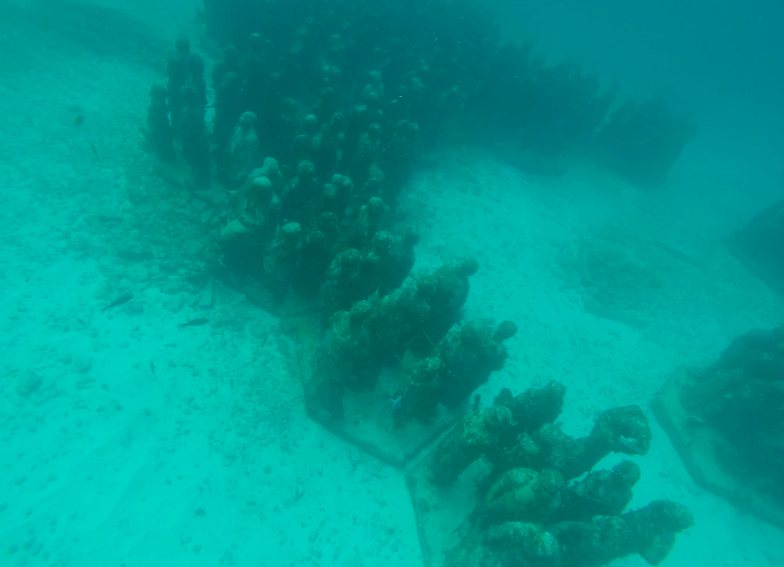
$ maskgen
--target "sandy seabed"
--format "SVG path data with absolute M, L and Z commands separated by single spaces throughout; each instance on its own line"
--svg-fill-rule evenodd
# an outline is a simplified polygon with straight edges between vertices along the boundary
M 188 224 L 211 223 L 210 212 L 155 177 L 139 135 L 150 83 L 161 80 L 160 71 L 74 47 L 63 40 L 2 25 L 0 38 L 0 100 L 4 100 L 0 152 L 0 565 L 260 565 L 419 566 L 421 561 L 414 516 L 402 474 L 347 445 L 306 419 L 299 385 L 288 370 L 292 346 L 273 318 L 216 283 L 206 299 L 204 287 L 184 280 Z M 760 206 L 732 188 L 710 185 L 717 198 L 705 203 L 712 177 L 701 185 L 700 162 L 674 170 L 665 192 L 648 196 L 591 163 L 574 162 L 561 179 L 528 176 L 481 146 L 445 146 L 425 156 L 399 204 L 406 221 L 421 231 L 416 270 L 432 269 L 453 254 L 474 253 L 483 265 L 473 279 L 465 318 L 494 322 L 515 320 L 521 331 L 507 343 L 511 358 L 480 392 L 487 404 L 502 386 L 518 392 L 556 378 L 568 386 L 563 426 L 570 435 L 585 435 L 598 411 L 621 404 L 641 404 L 652 420 L 654 440 L 650 455 L 636 459 L 643 471 L 632 508 L 662 497 L 682 502 L 693 510 L 697 525 L 680 537 L 667 565 L 784 565 L 783 533 L 695 486 L 650 411 L 651 396 L 676 367 L 712 361 L 738 333 L 782 323 L 784 303 L 729 255 L 722 240 Z M 594 274 L 588 291 L 581 259 L 588 250 L 630 262 L 650 288 L 611 295 L 602 285 L 639 282 Z M 101 309 L 123 289 L 133 289 L 134 300 L 109 311 Z M 206 314 L 213 325 L 182 328 L 178 324 Z M 615 564 L 641 567 L 643 560 L 633 556 Z M 81 127 L 73 124 L 76 113 L 85 115 Z

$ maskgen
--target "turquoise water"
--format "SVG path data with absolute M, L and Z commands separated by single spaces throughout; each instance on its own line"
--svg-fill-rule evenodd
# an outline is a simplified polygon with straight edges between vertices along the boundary
M 151 84 L 166 83 L 165 62 L 176 38 L 184 33 L 207 64 L 208 101 L 215 99 L 209 72 L 222 56 L 219 44 L 205 35 L 201 2 L 71 2 L 0 0 L 0 216 L 0 333 L 0 565 L 336 565 L 438 565 L 432 550 L 458 542 L 468 528 L 460 521 L 428 514 L 406 484 L 406 474 L 417 476 L 416 458 L 394 467 L 394 413 L 395 389 L 373 391 L 377 420 L 346 422 L 352 433 L 341 436 L 309 417 L 300 364 L 331 335 L 300 324 L 302 312 L 294 298 L 273 309 L 248 286 L 249 277 L 220 252 L 221 231 L 230 223 L 234 196 L 215 176 L 208 188 L 196 188 L 181 155 L 174 167 L 162 166 L 144 136 Z M 605 0 L 601 5 L 499 6 L 506 38 L 529 38 L 548 61 L 573 61 L 634 96 L 660 95 L 677 111 L 690 112 L 699 129 L 656 190 L 642 190 L 583 151 L 559 157 L 543 174 L 518 147 L 452 129 L 424 145 L 383 226 L 395 234 L 417 231 L 416 263 L 406 285 L 460 256 L 471 255 L 480 261 L 460 320 L 518 324 L 504 367 L 477 390 L 485 408 L 504 386 L 515 394 L 557 379 L 567 387 L 564 411 L 558 419 L 569 436 L 587 436 L 596 417 L 606 408 L 637 404 L 649 418 L 653 436 L 649 455 L 631 457 L 643 471 L 629 510 L 666 498 L 690 507 L 696 524 L 680 535 L 665 564 L 776 565 L 784 562 L 781 530 L 696 485 L 650 409 L 651 400 L 670 375 L 682 365 L 709 365 L 740 333 L 782 324 L 784 301 L 731 255 L 725 241 L 759 211 L 782 197 L 782 145 L 781 9 L 771 3 L 710 5 L 698 2 L 631 8 Z M 467 483 L 428 497 L 428 511 L 473 506 L 474 485 Z M 612 565 L 645 566 L 643 558 L 633 554 Z M 345 440 L 358 432 L 370 441 L 362 447 Z M 597 467 L 612 468 L 622 457 L 612 454 Z M 605 268 L 585 271 L 590 261 L 602 261 Z M 302 96 L 295 114 L 312 103 Z

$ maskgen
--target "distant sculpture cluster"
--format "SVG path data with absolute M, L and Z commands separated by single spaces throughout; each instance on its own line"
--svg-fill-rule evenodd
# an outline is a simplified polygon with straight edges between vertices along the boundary
M 208 34 L 224 43 L 247 47 L 249 34 L 260 34 L 267 48 L 264 52 L 275 61 L 273 71 L 287 76 L 297 72 L 298 78 L 286 84 L 286 95 L 310 105 L 326 81 L 337 91 L 339 99 L 354 102 L 369 95 L 386 112 L 390 103 L 407 110 L 405 117 L 420 124 L 424 141 L 430 141 L 447 126 L 462 132 L 481 141 L 504 139 L 534 151 L 546 160 L 562 153 L 587 153 L 643 187 L 661 183 L 670 167 L 696 132 L 690 117 L 672 112 L 662 100 L 616 100 L 619 88 L 616 84 L 602 90 L 598 78 L 571 64 L 550 65 L 528 45 L 501 44 L 498 27 L 488 14 L 463 1 L 408 0 L 375 3 L 372 7 L 362 3 L 297 0 L 283 3 L 204 0 Z M 378 74 L 368 90 L 367 74 Z
M 368 7 L 361 3 L 299 0 L 292 2 L 205 2 L 207 32 L 227 43 L 222 60 L 211 70 L 210 102 L 203 58 L 192 52 L 187 38 L 179 38 L 166 66 L 167 84 L 153 86 L 148 114 L 148 140 L 164 162 L 174 160 L 178 152 L 190 167 L 193 186 L 207 189 L 216 179 L 230 190 L 233 199 L 231 217 L 220 238 L 222 264 L 237 274 L 264 281 L 268 305 L 280 300 L 290 288 L 304 295 L 322 295 L 325 311 L 345 307 L 379 285 L 390 291 L 403 280 L 416 235 L 392 234 L 387 218 L 422 146 L 432 143 L 445 128 L 456 129 L 478 139 L 509 140 L 546 158 L 577 151 L 595 156 L 643 185 L 659 183 L 695 130 L 688 117 L 675 115 L 662 104 L 628 101 L 608 115 L 618 88 L 600 89 L 598 80 L 574 66 L 551 66 L 532 54 L 530 46 L 501 45 L 495 25 L 464 3 L 455 1 L 445 10 L 440 2 L 397 2 Z M 351 275 L 357 286 L 327 281 Z M 214 118 L 205 123 L 205 107 L 214 106 Z

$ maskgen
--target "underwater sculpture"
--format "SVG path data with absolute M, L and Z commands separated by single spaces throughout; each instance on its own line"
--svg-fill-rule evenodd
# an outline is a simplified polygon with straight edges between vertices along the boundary
M 215 117 L 213 123 L 213 137 L 216 147 L 225 152 L 231 140 L 233 131 L 243 112 L 244 98 L 241 75 L 235 72 L 229 72 L 219 79 L 214 78 L 220 74 L 213 71 L 214 82 L 215 94 Z M 230 177 L 225 183 L 231 183 Z
M 211 167 L 209 134 L 204 121 L 204 105 L 198 92 L 189 84 L 180 89 L 179 102 L 182 106 L 179 124 L 179 138 L 182 144 L 183 157 L 190 167 L 194 184 L 199 188 L 207 188 L 210 183 Z
M 695 135 L 697 129 L 690 116 L 673 113 L 661 100 L 653 100 L 642 103 L 629 99 L 610 115 L 597 134 L 593 153 L 599 160 L 640 186 L 647 188 L 659 186 L 663 183 L 667 173 L 679 156 L 685 146 Z
M 561 410 L 565 388 L 555 381 L 540 389 L 530 389 L 514 398 L 508 390 L 502 392 L 491 407 L 469 411 L 452 433 L 412 473 L 408 481 L 418 506 L 419 522 L 432 549 L 440 547 L 444 567 L 521 567 L 540 566 L 563 567 L 596 567 L 635 553 L 654 566 L 664 560 L 675 543 L 675 535 L 694 524 L 690 511 L 680 504 L 658 500 L 638 510 L 624 511 L 632 498 L 632 489 L 641 476 L 639 466 L 625 459 L 609 470 L 592 470 L 599 460 L 611 452 L 633 455 L 646 455 L 652 435 L 647 420 L 638 405 L 612 409 L 601 413 L 588 437 L 576 439 L 564 434 L 554 422 Z M 472 507 L 451 509 L 446 501 L 456 493 L 445 489 L 466 473 L 472 479 L 466 483 L 478 488 Z M 459 538 L 453 534 L 447 538 L 443 520 L 453 525 L 465 513 Z M 449 510 L 441 519 L 437 516 L 440 506 Z
M 174 52 L 170 53 L 166 65 L 168 106 L 171 114 L 171 127 L 173 128 L 175 136 L 179 136 L 180 119 L 183 107 L 183 105 L 180 94 L 182 89 L 187 83 L 189 70 L 188 67 L 188 58 L 190 54 L 190 41 L 185 37 L 179 37 L 176 41 Z
M 784 201 L 778 201 L 761 211 L 751 219 L 745 227 L 732 236 L 729 242 L 730 249 L 737 258 L 753 273 L 767 284 L 770 288 L 784 295 Z
M 167 100 L 154 104 L 156 149 L 165 160 L 170 154 L 162 110 L 164 101 L 171 114 L 173 137 L 179 138 L 196 187 L 208 188 L 211 161 L 215 161 L 217 177 L 232 192 L 243 186 L 255 159 L 272 158 L 278 161 L 284 182 L 274 190 L 282 205 L 281 218 L 301 225 L 303 244 L 299 273 L 281 278 L 306 301 L 318 299 L 335 256 L 353 247 L 364 257 L 371 252 L 373 234 L 381 229 L 397 237 L 392 214 L 379 214 L 372 204 L 379 198 L 391 212 L 422 148 L 432 146 L 447 126 L 473 138 L 498 138 L 549 159 L 577 151 L 596 156 L 622 173 L 642 176 L 639 182 L 659 182 L 695 131 L 688 119 L 671 112 L 661 103 L 628 103 L 607 117 L 618 87 L 602 90 L 598 78 L 573 65 L 548 65 L 532 53 L 531 46 L 502 45 L 496 24 L 484 13 L 463 2 L 452 2 L 448 11 L 438 1 L 391 3 L 370 8 L 362 3 L 327 3 L 298 0 L 284 3 L 252 2 L 204 2 L 207 31 L 225 45 L 222 59 L 211 72 L 215 114 L 209 138 L 199 123 L 206 103 L 203 61 L 185 38 L 179 38 L 167 63 Z M 226 264 L 230 272 L 253 274 L 272 244 L 272 236 L 255 246 L 259 257 L 243 256 L 244 266 L 228 248 L 220 252 L 236 261 Z M 399 276 L 388 280 L 382 293 L 389 293 L 401 280 Z M 273 311 L 279 307 L 244 289 Z M 245 112 L 257 116 L 254 124 L 242 119 Z M 231 141 L 238 125 L 243 136 Z M 276 291 L 270 295 L 279 299 L 286 295 Z
M 519 74 L 500 67 L 497 33 L 481 18 L 464 18 L 463 3 L 455 3 L 456 14 L 446 14 L 437 3 L 423 2 L 417 18 L 393 18 L 365 12 L 355 4 L 294 2 L 269 3 L 246 22 L 241 35 L 223 34 L 242 49 L 228 49 L 214 76 L 216 118 L 205 146 L 202 85 L 181 81 L 190 102 L 175 123 L 198 187 L 209 185 L 209 159 L 217 161 L 219 178 L 229 191 L 228 217 L 219 235 L 220 264 L 238 278 L 233 283 L 260 282 L 273 298 L 267 307 L 282 305 L 292 290 L 322 317 L 317 353 L 313 360 L 314 377 L 306 386 L 308 410 L 340 422 L 346 397 L 375 390 L 388 368 L 402 370 L 384 410 L 393 435 L 433 421 L 433 414 L 448 408 L 461 412 L 474 389 L 502 367 L 507 355 L 504 344 L 518 329 L 509 321 L 493 329 L 474 323 L 458 324 L 477 262 L 466 259 L 403 285 L 414 263 L 415 233 L 396 233 L 395 199 L 408 178 L 422 145 L 432 143 L 453 117 L 458 117 L 472 133 L 489 113 L 502 134 L 522 135 L 519 142 L 545 154 L 564 152 L 590 138 L 588 132 L 601 123 L 615 92 L 600 93 L 578 68 L 549 68 L 527 54 L 518 61 Z M 623 514 L 639 472 L 628 460 L 609 471 L 595 471 L 571 486 L 565 483 L 593 467 L 609 451 L 645 453 L 650 433 L 638 407 L 604 413 L 589 437 L 572 440 L 552 424 L 563 402 L 557 384 L 472 412 L 440 451 L 432 482 L 447 487 L 485 456 L 493 468 L 484 485 L 483 503 L 476 508 L 472 530 L 451 556 L 451 561 L 487 561 L 487 565 L 596 565 L 637 552 L 653 563 L 662 560 L 677 533 L 691 523 L 690 514 L 677 504 L 665 503 Z M 503 104 L 494 104 L 491 75 L 518 78 L 517 85 L 502 84 Z M 230 0 L 223 6 L 209 1 L 208 26 L 217 29 L 221 12 L 235 8 Z M 198 60 L 188 57 L 189 67 L 199 76 Z M 263 167 L 254 170 L 254 159 L 266 156 Z M 416 360 L 406 368 L 401 359 L 409 355 Z M 624 132 L 630 140 L 645 132 Z M 404 13 L 412 6 L 406 2 L 397 6 Z
M 488 327 L 475 322 L 470 322 L 454 327 L 435 346 L 430 354 L 411 368 L 409 381 L 402 385 L 396 393 L 400 400 L 395 416 L 396 423 L 400 424 L 412 419 L 427 420 L 434 415 L 439 404 L 451 409 L 458 409 L 475 389 L 487 382 L 492 372 L 501 370 L 508 355 L 502 341 L 512 337 L 517 331 L 517 325 L 507 320 L 494 332 Z M 431 315 L 433 310 L 431 301 Z
M 292 280 L 295 276 L 304 240 L 303 230 L 301 224 L 294 222 L 289 222 L 277 228 L 274 240 L 267 248 L 264 258 L 264 276 L 267 286 L 275 295 L 278 300 L 282 300 L 288 290 Z
M 313 375 L 305 391 L 312 409 L 324 410 L 339 419 L 342 415 L 342 398 L 344 389 L 363 391 L 373 389 L 383 368 L 398 366 L 401 358 L 417 340 L 423 340 L 431 346 L 433 354 L 412 369 L 411 380 L 400 387 L 393 397 L 403 400 L 395 413 L 398 422 L 410 419 L 428 420 L 439 403 L 452 407 L 458 407 L 475 388 L 484 383 L 491 372 L 502 367 L 507 353 L 500 342 L 513 335 L 510 324 L 504 324 L 499 335 L 472 322 L 455 329 L 442 340 L 442 327 L 450 328 L 457 320 L 457 315 L 468 294 L 468 277 L 478 269 L 475 259 L 463 259 L 381 297 L 373 303 L 364 300 L 355 302 L 350 309 L 337 311 L 329 320 L 328 339 L 319 344 L 313 360 Z M 360 295 L 380 283 L 371 278 L 372 285 L 367 285 L 363 279 L 363 259 L 357 250 L 350 249 L 342 254 L 330 269 L 333 274 L 323 292 L 332 306 L 337 301 L 351 302 L 351 295 Z M 438 343 L 433 345 L 426 329 L 436 329 Z M 393 256 L 386 256 L 395 262 L 387 269 L 393 274 L 400 262 Z M 385 256 L 378 259 L 383 264 Z
M 367 256 L 352 248 L 340 253 L 329 269 L 330 276 L 322 291 L 322 315 L 330 315 L 325 332 L 304 339 L 299 373 L 302 381 L 308 415 L 338 435 L 389 464 L 401 466 L 418 456 L 423 449 L 460 420 L 474 391 L 487 382 L 492 373 L 502 369 L 508 355 L 504 342 L 516 335 L 517 325 L 507 320 L 494 329 L 484 324 L 460 321 L 460 309 L 465 302 L 469 288 L 468 279 L 479 266 L 474 258 L 460 258 L 430 274 L 413 277 L 393 291 L 383 294 L 379 276 L 404 278 L 404 271 L 398 271 L 402 262 L 408 268 L 413 259 L 406 250 L 415 242 L 415 234 L 402 239 L 379 230 L 370 242 L 383 249 Z M 352 300 L 351 296 L 361 296 L 374 287 L 379 290 L 368 299 Z M 339 302 L 351 307 L 332 312 Z M 473 405 L 477 406 L 480 396 L 474 396 Z
M 231 194 L 228 222 L 221 230 L 218 239 L 218 244 L 223 253 L 221 262 L 236 273 L 243 274 L 260 279 L 263 273 L 263 263 L 258 261 L 264 254 L 263 247 L 272 242 L 281 223 L 281 214 L 282 206 L 278 193 L 281 183 L 279 167 L 276 160 L 267 157 L 261 167 L 252 171 L 238 190 Z
M 147 121 L 147 128 L 145 135 L 147 139 L 160 159 L 165 162 L 172 162 L 176 156 L 176 152 L 173 144 L 174 138 L 174 130 L 170 123 L 168 114 L 169 110 L 167 103 L 167 92 L 165 87 L 156 84 L 151 87 L 150 92 L 150 105 L 148 106 Z
M 358 3 L 293 2 L 204 2 L 207 31 L 224 43 L 223 57 L 211 71 L 215 120 L 202 127 L 207 92 L 202 58 L 180 37 L 167 63 L 167 97 L 151 104 L 150 128 L 157 153 L 165 160 L 172 161 L 163 108 L 168 108 L 173 137 L 182 141 L 182 152 L 193 177 L 177 183 L 211 191 L 211 165 L 228 191 L 239 191 L 251 181 L 247 174 L 267 156 L 278 162 L 283 183 L 272 185 L 281 204 L 280 219 L 301 226 L 302 251 L 287 275 L 259 277 L 266 253 L 277 248 L 270 233 L 254 243 L 255 254 L 235 254 L 232 239 L 221 238 L 220 256 L 228 260 L 215 270 L 253 300 L 278 313 L 290 289 L 303 303 L 318 302 L 335 283 L 337 256 L 353 248 L 366 260 L 383 255 L 383 243 L 372 241 L 378 230 L 403 238 L 406 231 L 394 227 L 396 202 L 423 147 L 432 147 L 447 127 L 475 139 L 491 137 L 557 162 L 570 152 L 589 153 L 623 173 L 643 176 L 641 182 L 660 181 L 693 133 L 691 124 L 659 103 L 625 104 L 604 123 L 618 88 L 600 89 L 598 78 L 573 65 L 546 65 L 528 46 L 502 45 L 497 27 L 484 13 L 463 2 L 452 2 L 448 11 L 438 1 L 392 3 L 371 7 Z M 394 277 L 380 277 L 378 293 L 384 296 L 403 282 L 408 261 L 398 263 Z M 348 308 L 349 292 L 324 312 Z M 232 218 L 226 222 L 235 236 L 242 232 Z M 432 332 L 431 343 L 439 341 L 448 328 Z M 168 179 L 177 179 L 181 173 L 161 170 Z M 275 290 L 260 290 L 271 280 Z M 410 258 L 413 245 L 404 254 Z
M 220 274 L 232 273 L 231 284 L 271 286 L 265 293 L 250 290 L 249 297 L 274 311 L 290 289 L 296 291 L 305 303 L 325 295 L 323 288 L 333 286 L 336 272 L 331 271 L 332 284 L 327 281 L 328 269 L 339 254 L 355 248 L 366 263 L 365 283 L 375 282 L 365 295 L 389 293 L 402 283 L 413 264 L 413 249 L 417 239 L 411 232 L 394 235 L 384 217 L 391 204 L 384 202 L 385 196 L 399 193 L 390 183 L 404 184 L 406 174 L 394 173 L 395 167 L 408 172 L 418 148 L 418 128 L 412 120 L 395 123 L 380 109 L 386 104 L 381 72 L 365 75 L 361 105 L 338 97 L 335 88 L 324 84 L 309 105 L 311 112 L 300 114 L 300 104 L 293 96 L 310 83 L 286 70 L 276 69 L 280 62 L 272 55 L 280 48 L 258 34 L 252 35 L 244 58 L 236 48 L 226 47 L 223 59 L 212 72 L 215 94 L 215 116 L 211 129 L 204 119 L 206 86 L 202 59 L 191 51 L 187 38 L 179 38 L 167 64 L 168 88 L 153 88 L 148 116 L 149 140 L 163 161 L 172 162 L 176 148 L 190 167 L 191 180 L 181 179 L 176 168 L 162 172 L 164 178 L 210 191 L 213 157 L 218 178 L 230 192 L 231 211 L 218 239 Z M 280 165 L 271 190 L 254 183 L 254 169 L 264 156 Z M 286 253 L 287 262 L 281 262 L 281 252 L 283 232 L 277 230 L 287 223 L 296 223 L 301 229 L 296 253 Z M 347 64 L 339 52 L 345 48 L 336 39 L 329 61 Z M 350 307 L 350 303 L 339 301 L 333 309 Z M 304 35 L 316 31 L 308 26 L 299 31 Z M 272 274 L 279 266 L 284 273 Z M 348 293 L 352 302 L 360 298 Z M 339 73 L 327 80 L 336 81 Z
M 258 140 L 255 129 L 257 118 L 253 112 L 244 112 L 240 116 L 236 127 L 233 132 L 229 146 L 230 170 L 230 180 L 234 186 L 246 181 L 254 166 L 256 160 L 260 160 Z
M 784 526 L 784 447 L 784 388 L 784 326 L 768 331 L 752 331 L 736 338 L 714 363 L 704 368 L 682 369 L 676 372 L 658 394 L 654 404 L 656 415 L 669 435 L 695 482 L 722 495 L 738 506 L 780 526 Z
M 469 414 L 464 422 L 453 434 L 449 442 L 442 446 L 434 457 L 433 481 L 437 484 L 449 484 L 473 461 L 484 453 L 494 467 L 489 478 L 495 478 L 507 470 L 518 467 L 557 470 L 567 481 L 589 470 L 610 452 L 645 455 L 650 447 L 651 434 L 646 417 L 638 406 L 631 406 L 604 411 L 597 419 L 591 432 L 587 437 L 575 439 L 565 435 L 552 422 L 560 411 L 565 390 L 560 384 L 554 382 L 539 390 L 529 390 L 512 399 L 505 391 L 496 398 L 493 408 L 478 411 L 479 416 L 489 412 L 503 416 L 495 418 L 505 422 L 504 427 L 492 427 L 499 430 L 496 436 L 488 436 L 487 425 L 496 420 L 477 419 L 477 415 Z M 482 438 L 492 440 L 482 452 L 466 451 L 466 444 Z M 442 464 L 454 461 L 453 454 L 464 455 L 469 452 L 475 457 L 469 461 L 462 457 L 455 461 L 463 464 L 462 468 Z
M 539 484 L 553 483 L 548 487 L 554 494 L 548 494 L 546 489 L 539 488 L 543 493 L 543 502 L 537 499 L 540 494 L 534 494 L 527 513 L 520 513 L 517 520 L 474 529 L 457 548 L 448 554 L 444 567 L 493 567 L 500 565 L 507 567 L 597 567 L 633 554 L 638 554 L 651 565 L 657 565 L 665 559 L 675 543 L 676 535 L 693 525 L 693 518 L 687 507 L 668 501 L 656 501 L 643 508 L 618 515 L 598 515 L 586 521 L 566 520 L 546 524 L 547 513 L 538 508 L 548 504 L 547 497 L 556 494 L 557 480 L 547 479 Z M 537 486 L 527 486 L 525 491 L 534 491 Z M 542 513 L 538 518 L 535 512 Z

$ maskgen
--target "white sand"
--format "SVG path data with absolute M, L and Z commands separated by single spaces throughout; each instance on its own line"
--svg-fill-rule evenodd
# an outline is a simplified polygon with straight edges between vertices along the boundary
M 3 25 L 0 35 L 0 96 L 3 103 L 0 158 L 0 565 L 206 565 L 421 565 L 413 514 L 401 474 L 339 441 L 305 418 L 299 386 L 287 373 L 288 342 L 269 315 L 217 286 L 213 307 L 198 307 L 203 289 L 168 273 L 189 254 L 181 245 L 210 215 L 193 217 L 189 199 L 150 175 L 151 158 L 141 153 L 138 127 L 143 121 L 149 84 L 162 79 L 156 71 L 71 47 L 44 34 L 34 37 Z M 557 378 L 568 387 L 564 424 L 570 434 L 585 434 L 598 410 L 620 404 L 647 404 L 660 383 L 677 365 L 710 361 L 741 331 L 782 323 L 783 303 L 726 253 L 721 241 L 726 232 L 761 206 L 720 187 L 721 199 L 705 200 L 691 172 L 675 170 L 670 194 L 646 196 L 591 165 L 575 164 L 562 180 L 530 178 L 479 148 L 459 147 L 438 151 L 416 176 L 401 201 L 424 236 L 417 250 L 420 268 L 437 266 L 444 250 L 472 249 L 483 262 L 468 299 L 467 318 L 517 321 L 521 332 L 508 342 L 510 361 L 482 392 L 486 402 L 504 385 L 516 391 Z M 578 289 L 564 284 L 558 262 L 590 231 L 609 222 L 636 238 L 656 237 L 703 259 L 703 271 L 687 266 L 667 275 L 662 293 L 645 313 L 644 330 L 585 313 Z M 698 525 L 679 539 L 669 565 L 784 564 L 781 532 L 694 486 L 665 436 L 656 425 L 652 455 L 638 459 L 644 470 L 634 506 L 661 497 L 676 499 L 693 509 Z M 126 288 L 136 295 L 129 303 L 104 313 L 101 308 Z M 208 314 L 214 325 L 181 329 L 177 324 Z M 84 108 L 85 124 L 75 128 L 73 104 Z M 643 565 L 638 557 L 617 564 Z

